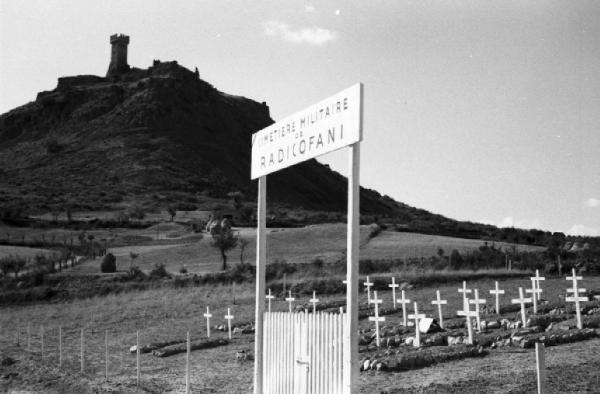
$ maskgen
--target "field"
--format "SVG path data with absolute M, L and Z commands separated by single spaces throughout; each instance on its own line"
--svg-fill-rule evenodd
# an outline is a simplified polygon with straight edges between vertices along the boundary
M 215 319 L 211 324 L 223 324 L 227 306 L 231 307 L 237 323 L 253 320 L 253 285 L 246 284 L 235 286 L 211 286 L 180 289 L 158 289 L 61 303 L 3 307 L 0 319 L 2 337 L 0 344 L 5 354 L 21 361 L 4 371 L 14 371 L 19 374 L 1 382 L 3 389 L 32 389 L 44 391 L 113 392 L 127 392 L 135 390 L 135 356 L 127 351 L 135 343 L 136 331 L 140 330 L 141 344 L 184 338 L 188 330 L 193 340 L 206 336 L 206 322 L 202 315 L 208 305 Z M 446 392 L 464 390 L 475 393 L 485 387 L 486 392 L 528 392 L 534 388 L 533 355 L 531 350 L 517 349 L 509 351 L 492 351 L 489 356 L 446 363 L 412 371 L 387 373 L 370 371 L 361 373 L 361 392 L 392 392 L 403 389 Z M 237 334 L 228 346 L 191 352 L 192 386 L 195 392 L 245 393 L 250 391 L 252 380 L 252 362 L 236 363 L 236 351 L 253 349 L 253 334 Z M 600 339 L 548 348 L 548 359 L 551 392 L 564 392 L 566 378 L 582 391 L 596 379 L 599 363 Z M 161 359 L 145 353 L 141 356 L 142 374 L 142 388 L 148 392 L 181 392 L 184 387 L 184 354 Z M 449 306 L 444 310 L 448 321 L 454 320 L 453 312 L 461 306 L 461 295 L 457 292 L 460 282 L 438 287 Z M 423 312 L 430 316 L 434 311 L 430 303 L 437 288 L 426 287 L 407 290 L 407 296 L 421 304 Z M 543 283 L 544 299 L 557 303 L 569 283 L 563 279 L 553 278 Z M 519 286 L 528 286 L 530 282 L 524 279 L 499 282 L 506 292 L 502 305 L 509 305 L 509 299 L 517 295 Z M 81 328 L 85 329 L 87 366 L 85 379 L 79 380 L 79 337 Z M 104 382 L 104 330 L 110 333 L 110 365 L 109 382 Z M 66 361 L 62 372 L 57 369 L 58 326 L 62 326 Z M 488 279 L 468 283 L 469 287 L 476 288 L 491 302 L 488 291 L 493 287 L 493 281 Z M 24 352 L 27 323 L 32 325 L 32 353 Z M 589 289 L 600 289 L 600 278 L 584 278 L 582 285 Z M 46 349 L 43 362 L 40 353 L 40 325 L 44 325 Z M 385 326 L 397 326 L 401 319 L 401 313 L 386 316 Z M 391 292 L 382 292 L 383 306 L 391 307 Z M 280 299 L 273 303 L 274 310 L 287 310 L 287 303 Z M 322 302 L 343 300 L 342 296 L 320 297 Z M 371 324 L 365 319 L 360 322 L 361 329 L 370 328 Z M 213 337 L 225 338 L 226 334 L 213 329 Z M 21 348 L 16 347 L 17 329 L 21 340 Z M 510 313 L 504 316 L 514 320 L 516 313 Z
M 131 290 L 118 294 L 111 293 L 90 298 L 0 306 L 0 346 L 3 356 L 17 360 L 16 364 L 0 368 L 2 390 L 34 390 L 44 392 L 136 392 L 136 357 L 128 351 L 135 343 L 139 331 L 141 346 L 152 343 L 183 340 L 189 330 L 193 342 L 206 338 L 206 321 L 203 315 L 208 305 L 213 315 L 211 338 L 226 338 L 226 333 L 215 329 L 214 325 L 225 324 L 224 316 L 229 306 L 234 316 L 233 325 L 244 325 L 254 320 L 254 284 L 219 285 L 211 284 L 176 288 L 160 280 L 146 290 Z M 529 392 L 535 389 L 533 355 L 531 349 L 510 348 L 490 350 L 485 357 L 468 358 L 401 372 L 364 371 L 360 375 L 361 392 Z M 192 233 L 185 224 L 169 222 L 143 229 L 100 229 L 87 232 L 99 240 L 107 240 L 108 250 L 116 256 L 118 271 L 127 271 L 131 263 L 130 252 L 139 254 L 133 263 L 148 273 L 157 264 L 164 264 L 168 272 L 176 276 L 183 266 L 191 274 L 215 273 L 221 269 L 220 256 L 212 246 L 210 235 Z M 462 297 L 457 291 L 463 279 L 493 306 L 489 291 L 497 280 L 506 293 L 501 302 L 506 308 L 518 293 L 518 287 L 530 287 L 529 273 L 499 270 L 461 271 L 449 270 L 431 271 L 414 265 L 371 275 L 377 281 L 389 282 L 392 276 L 402 285 L 410 299 L 419 303 L 421 312 L 433 317 L 437 312 L 431 304 L 437 289 L 448 302 L 443 319 L 458 328 L 464 320 L 454 315 L 462 306 Z M 254 352 L 254 333 L 237 333 L 228 345 L 191 352 L 192 392 L 223 393 L 251 393 L 253 361 L 236 362 L 237 351 Z M 342 223 L 301 227 L 268 229 L 268 262 L 309 263 L 318 258 L 327 263 L 343 260 L 346 243 L 346 227 Z M 483 245 L 484 241 L 418 234 L 383 231 L 373 238 L 371 226 L 360 226 L 361 259 L 384 261 L 436 256 L 440 247 L 447 255 L 454 249 L 467 254 Z M 551 392 L 564 392 L 574 388 L 585 392 L 594 383 L 600 363 L 600 338 L 547 348 Z M 145 392 L 183 392 L 185 385 L 185 354 L 161 358 L 148 354 L 141 354 L 141 390 Z M 10 232 L 12 239 L 77 239 L 78 231 L 55 229 L 0 228 L 0 235 Z M 111 277 L 99 274 L 100 258 L 95 258 L 53 275 L 64 278 Z M 550 278 L 542 283 L 544 300 L 559 305 L 569 283 L 562 278 Z M 313 264 L 311 271 L 288 278 L 288 286 L 299 281 L 323 279 L 343 280 L 343 275 L 326 267 L 316 272 Z M 255 229 L 237 228 L 239 235 L 250 242 L 244 251 L 244 261 L 253 264 L 255 257 Z M 45 250 L 16 246 L 0 246 L 0 255 L 17 254 L 31 256 Z M 401 311 L 387 314 L 382 330 L 396 331 L 402 322 Z M 344 294 L 318 294 L 321 303 L 344 304 Z M 85 339 L 85 374 L 80 374 L 80 337 L 83 328 Z M 392 305 L 391 292 L 385 287 L 377 292 L 388 312 Z M 600 277 L 585 277 L 581 287 L 600 290 Z M 105 381 L 104 343 L 106 331 L 109 336 L 109 374 Z M 278 290 L 272 310 L 285 312 L 288 306 Z M 62 327 L 63 367 L 58 369 L 58 332 Z M 240 248 L 229 252 L 229 264 L 234 265 L 240 261 Z M 368 332 L 373 326 L 368 319 L 360 319 L 360 331 Z M 296 304 L 308 305 L 308 297 L 296 294 Z M 370 344 L 361 350 L 361 357 L 374 354 Z M 542 248 L 518 245 L 519 251 L 536 251 Z M 361 293 L 362 312 L 368 311 L 365 293 Z M 514 321 L 518 316 L 514 310 L 501 316 Z M 281 289 L 281 279 L 276 279 L 266 285 Z M 512 244 L 494 243 L 498 249 L 514 248 Z M 41 353 L 41 327 L 44 331 L 44 357 Z M 30 333 L 29 352 L 27 341 L 28 328 Z M 400 346 L 400 351 L 413 350 Z

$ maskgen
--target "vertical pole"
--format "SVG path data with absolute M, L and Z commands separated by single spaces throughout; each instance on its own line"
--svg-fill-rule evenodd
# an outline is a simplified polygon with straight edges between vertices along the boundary
M 343 370 L 344 376 L 344 393 L 358 393 L 358 365 L 355 365 L 358 358 L 358 283 L 359 239 L 359 195 L 360 141 L 350 147 L 348 186 L 347 261 L 347 319 L 346 330 L 344 330 L 344 347 L 345 345 Z M 361 105 L 361 124 L 362 122 L 362 103 Z M 361 104 L 362 102 L 362 84 L 361 86 Z
M 108 330 L 105 330 L 105 378 L 107 382 L 108 380 L 109 361 L 108 348 Z
M 82 327 L 81 332 L 80 345 L 80 353 L 81 369 L 81 373 L 84 374 L 85 368 L 84 349 L 84 330 Z
M 137 385 L 139 388 L 140 382 L 140 356 L 139 337 L 139 331 L 136 331 L 136 355 L 137 375 Z
M 537 393 L 542 394 L 546 393 L 546 377 L 545 356 L 544 351 L 545 353 L 545 347 L 543 343 L 536 342 L 535 345 L 536 362 L 537 378 Z
M 261 176 L 258 182 L 257 215 L 257 236 L 256 267 L 255 326 L 255 351 L 254 374 L 254 394 L 263 394 L 263 326 L 264 304 L 263 298 L 265 293 L 265 283 L 266 279 L 265 275 L 266 255 L 266 194 L 267 180 L 266 176 Z
M 18 325 L 17 330 L 17 342 L 16 340 L 17 347 L 20 347 L 20 328 Z
M 41 347 L 41 358 L 43 362 L 44 356 L 44 327 L 42 324 L 40 328 Z
M 31 327 L 30 323 L 28 323 L 27 328 L 27 351 L 30 352 L 31 350 Z
M 188 330 L 187 335 L 187 340 L 186 361 L 186 394 L 190 394 L 190 335 Z
M 62 328 L 63 327 L 59 326 L 59 369 L 63 368 L 62 367 Z
M 283 276 L 283 296 L 285 299 L 286 289 L 286 273 L 284 273 Z

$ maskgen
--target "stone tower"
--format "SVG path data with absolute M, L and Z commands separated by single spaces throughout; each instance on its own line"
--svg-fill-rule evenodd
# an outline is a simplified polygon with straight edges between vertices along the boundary
M 127 62 L 127 47 L 129 43 L 129 36 L 121 34 L 115 34 L 110 36 L 111 50 L 111 59 L 109 67 L 107 73 L 107 77 L 124 72 L 129 71 L 129 66 Z

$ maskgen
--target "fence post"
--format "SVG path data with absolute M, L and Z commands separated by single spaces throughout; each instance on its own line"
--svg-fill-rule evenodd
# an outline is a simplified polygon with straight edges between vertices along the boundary
M 536 342 L 535 345 L 536 362 L 537 380 L 537 393 L 542 394 L 546 393 L 546 376 L 545 357 L 544 353 L 545 351 L 545 347 L 543 343 Z
M 84 330 L 82 327 L 81 331 L 80 346 L 80 352 L 81 370 L 81 374 L 84 374 L 85 368 L 84 349 Z
M 62 367 L 62 328 L 63 327 L 59 326 L 59 369 L 63 368 Z
M 17 347 L 20 347 L 20 328 L 18 325 L 17 330 Z
M 105 330 L 105 378 L 107 382 L 108 380 L 109 362 L 108 343 L 108 330 Z
M 43 363 L 44 355 L 44 327 L 45 326 L 41 325 L 40 330 L 41 348 L 41 357 Z
M 28 323 L 27 328 L 27 351 L 30 352 L 31 350 L 31 327 L 30 323 Z
M 188 330 L 187 335 L 187 342 L 186 363 L 186 382 L 185 380 L 186 386 L 186 394 L 190 394 L 190 335 Z
M 139 337 L 139 331 L 136 331 L 136 354 L 137 374 L 137 385 L 139 388 L 140 382 L 140 356 Z

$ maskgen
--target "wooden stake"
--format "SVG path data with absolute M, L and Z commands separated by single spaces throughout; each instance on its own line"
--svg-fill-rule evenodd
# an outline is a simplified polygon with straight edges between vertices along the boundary
M 42 324 L 40 328 L 41 347 L 41 357 L 43 363 L 44 357 L 44 327 Z
M 537 394 L 546 394 L 546 379 L 545 352 L 545 347 L 543 343 L 536 342 L 535 345 L 536 362 L 537 380 Z
M 84 330 L 82 327 L 81 332 L 80 345 L 80 352 L 81 370 L 81 374 L 84 374 L 85 370 L 85 366 L 84 349 Z
M 59 369 L 63 368 L 62 367 L 62 328 L 63 327 L 59 326 Z
M 140 356 L 139 337 L 139 331 L 136 331 L 136 355 L 137 375 L 137 385 L 139 388 L 140 382 Z
M 379 299 L 378 300 L 377 291 L 374 291 L 374 297 L 372 298 L 370 302 L 374 304 L 374 316 L 370 316 L 368 321 L 373 321 L 375 322 L 376 330 L 376 343 L 377 347 L 380 347 L 380 337 L 379 322 L 383 322 L 385 321 L 385 317 L 380 317 L 379 314 L 379 310 L 378 305 L 382 303 L 383 300 Z
M 190 394 L 190 334 L 188 330 L 187 335 L 187 341 L 186 362 L 186 376 L 185 380 L 186 384 L 186 394 Z
M 105 330 L 105 377 L 106 381 L 108 381 L 109 361 L 108 342 L 108 330 Z
M 261 176 L 258 181 L 257 214 L 257 226 L 256 275 L 256 284 L 255 327 L 255 342 L 254 381 L 254 394 L 263 394 L 263 350 L 264 346 L 263 339 L 263 327 L 264 303 L 262 298 L 265 293 L 266 272 L 265 268 L 266 264 L 266 206 L 267 176 Z

